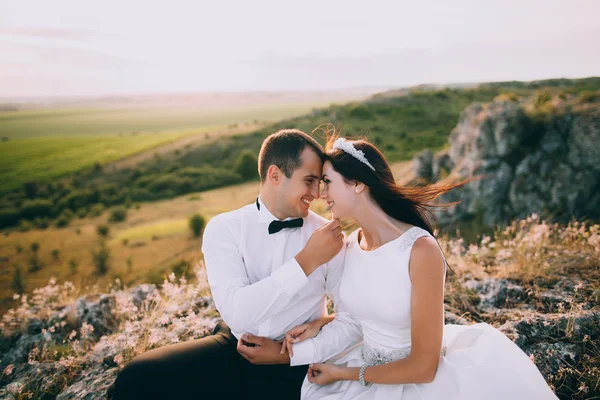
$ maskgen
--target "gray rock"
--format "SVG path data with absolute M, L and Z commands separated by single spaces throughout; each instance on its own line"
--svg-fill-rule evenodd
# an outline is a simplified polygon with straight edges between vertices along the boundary
M 432 167 L 433 161 L 433 153 L 429 150 L 424 150 L 413 157 L 413 170 L 417 178 L 424 179 L 428 181 L 431 181 L 433 177 Z
M 489 311 L 495 308 L 510 308 L 520 304 L 527 299 L 527 295 L 523 287 L 515 284 L 505 279 L 487 278 L 481 281 L 473 280 L 466 281 L 464 286 L 478 293 L 481 300 L 477 307 L 484 311 Z
M 113 295 L 103 294 L 98 300 L 94 301 L 88 299 L 84 297 L 77 299 L 75 306 L 77 314 L 78 325 L 81 326 L 84 322 L 93 326 L 94 330 L 92 334 L 97 338 L 112 332 L 117 327 L 118 323 L 112 315 L 112 310 L 115 306 L 115 300 Z
M 462 201 L 459 205 L 436 213 L 440 226 L 478 217 L 487 227 L 506 223 L 515 218 L 523 218 L 533 213 L 552 213 L 557 222 L 565 222 L 573 217 L 578 218 L 600 219 L 600 161 L 600 103 L 593 103 L 577 108 L 563 104 L 545 120 L 528 114 L 525 103 L 506 101 L 495 101 L 488 104 L 473 104 L 464 110 L 449 138 L 450 149 L 435 155 L 432 164 L 432 176 L 438 176 L 442 163 L 452 166 L 451 174 L 463 178 L 478 177 L 481 178 L 442 196 L 440 202 Z M 422 156 L 413 160 L 415 168 L 424 169 L 427 159 Z

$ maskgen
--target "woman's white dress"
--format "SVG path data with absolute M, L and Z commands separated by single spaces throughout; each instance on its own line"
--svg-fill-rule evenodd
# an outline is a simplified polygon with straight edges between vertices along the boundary
M 485 323 L 470 325 L 445 325 L 443 332 L 443 347 L 437 372 L 433 382 L 425 384 L 374 384 L 364 387 L 357 381 L 340 381 L 324 386 L 312 384 L 305 378 L 302 388 L 302 399 L 374 399 L 431 400 L 464 399 L 468 400 L 495 399 L 557 399 L 530 358 L 501 332 Z M 328 362 L 351 367 L 358 367 L 366 363 L 373 365 L 406 357 L 410 353 L 411 339 L 411 325 L 410 310 L 411 284 L 408 267 L 412 246 L 419 237 L 432 235 L 422 228 L 412 227 L 398 238 L 372 251 L 365 251 L 359 247 L 357 230 L 349 237 L 345 265 L 340 287 L 340 298 L 346 309 L 361 326 L 363 331 L 363 342 L 346 354 Z

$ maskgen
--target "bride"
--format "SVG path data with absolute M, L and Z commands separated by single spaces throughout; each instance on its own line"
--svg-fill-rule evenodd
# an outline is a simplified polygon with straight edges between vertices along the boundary
M 557 399 L 530 358 L 498 330 L 484 323 L 469 326 L 444 325 L 444 287 L 447 264 L 426 217 L 432 200 L 447 191 L 464 183 L 435 188 L 431 187 L 405 188 L 396 185 L 390 168 L 381 152 L 371 144 L 363 140 L 351 141 L 333 136 L 326 145 L 327 158 L 323 168 L 324 189 L 321 197 L 327 201 L 335 218 L 352 218 L 360 228 L 348 237 L 344 270 L 339 289 L 341 302 L 363 330 L 363 342 L 334 358 L 310 366 L 302 387 L 302 399 L 508 399 Z M 320 320 L 292 329 L 286 336 L 285 346 L 292 351 L 294 345 L 307 337 L 306 332 L 318 332 L 326 320 Z

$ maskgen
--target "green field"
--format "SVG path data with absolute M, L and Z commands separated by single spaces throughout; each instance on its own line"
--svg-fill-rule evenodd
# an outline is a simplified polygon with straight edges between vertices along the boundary
M 322 106 L 328 104 L 321 102 L 305 103 L 305 102 L 289 104 L 259 103 L 259 104 L 216 109 L 195 107 L 181 108 L 108 109 L 92 108 L 70 109 L 61 108 L 13 111 L 0 113 L 0 136 L 6 137 L 12 140 L 36 137 L 65 136 L 97 136 L 95 135 L 141 132 L 156 132 L 166 130 L 176 130 L 218 125 L 226 125 L 245 121 L 262 120 L 277 120 L 297 115 L 308 111 L 317 106 Z
M 21 186 L 23 182 L 32 181 L 45 181 L 83 169 L 91 167 L 96 163 L 105 163 L 115 161 L 127 156 L 177 140 L 195 134 L 217 129 L 213 126 L 208 126 L 202 129 L 139 134 L 90 136 L 76 137 L 44 137 L 15 140 L 0 143 L 0 194 Z
M 92 166 L 96 163 L 107 163 L 196 134 L 216 131 L 229 125 L 256 120 L 278 120 L 307 112 L 321 103 L 296 103 L 292 104 L 265 104 L 216 110 L 206 109 L 124 109 L 120 110 L 98 109 L 52 109 L 30 110 L 0 113 L 0 136 L 8 138 L 0 143 L 0 194 L 18 188 L 26 181 L 48 181 Z

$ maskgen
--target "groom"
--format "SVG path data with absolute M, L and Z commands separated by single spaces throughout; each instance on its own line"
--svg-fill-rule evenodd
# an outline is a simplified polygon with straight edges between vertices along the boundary
M 336 348 L 336 344 L 359 341 L 362 335 L 358 326 L 343 312 L 338 312 L 335 320 L 326 326 L 318 337 L 294 345 L 292 357 L 280 351 L 285 332 L 298 325 L 326 316 L 326 295 L 333 297 L 337 312 L 339 305 L 337 294 L 345 254 L 344 237 L 338 220 L 328 221 L 309 210 L 310 203 L 318 198 L 323 156 L 323 149 L 312 137 L 298 130 L 283 130 L 266 137 L 259 154 L 260 193 L 255 203 L 214 217 L 207 226 L 203 238 L 203 250 L 209 283 L 215 304 L 224 321 L 218 324 L 212 335 L 198 340 L 166 346 L 143 354 L 131 361 L 120 373 L 115 384 L 114 399 L 219 397 L 224 398 L 300 399 L 300 388 L 310 362 L 321 362 L 345 349 Z

